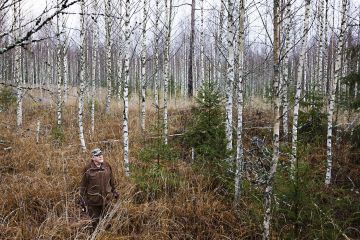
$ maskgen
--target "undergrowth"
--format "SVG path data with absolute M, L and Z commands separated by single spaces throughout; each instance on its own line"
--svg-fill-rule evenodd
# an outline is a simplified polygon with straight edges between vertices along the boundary
M 130 148 L 131 178 L 124 177 L 122 157 L 121 124 L 117 113 L 122 111 L 116 104 L 111 107 L 115 114 L 107 116 L 103 114 L 103 107 L 100 103 L 96 116 L 96 133 L 91 139 L 85 131 L 86 148 L 101 147 L 104 151 L 104 158 L 113 166 L 114 174 L 120 194 L 120 207 L 111 221 L 111 228 L 99 234 L 98 239 L 260 239 L 262 231 L 263 203 L 263 186 L 254 184 L 244 179 L 241 202 L 236 209 L 231 202 L 231 177 L 224 181 L 223 176 L 229 176 L 228 166 L 222 164 L 220 157 L 222 153 L 213 158 L 208 154 L 216 150 L 222 151 L 223 141 L 217 143 L 216 148 L 198 148 L 192 140 L 200 141 L 193 132 L 193 138 L 179 138 L 169 139 L 169 145 L 163 144 L 157 130 L 142 135 L 138 125 L 138 108 L 130 108 Z M 0 122 L 7 123 L 0 125 L 1 138 L 0 159 L 1 163 L 0 172 L 0 239 L 85 239 L 89 238 L 88 219 L 81 214 L 80 208 L 76 203 L 82 168 L 90 160 L 88 151 L 84 153 L 79 149 L 77 129 L 77 108 L 75 104 L 67 104 L 63 112 L 64 120 L 61 128 L 57 129 L 55 119 L 55 107 L 34 106 L 25 101 L 25 120 L 22 130 L 16 129 L 14 109 L 10 104 L 8 113 L 0 113 Z M 325 188 L 323 182 L 325 149 L 322 144 L 300 144 L 299 151 L 301 157 L 298 174 L 295 183 L 289 178 L 287 158 L 282 155 L 274 188 L 273 237 L 280 239 L 341 239 L 347 237 L 354 239 L 359 238 L 360 206 L 358 199 L 359 168 L 352 151 L 350 142 L 342 141 L 334 156 L 334 184 L 329 188 Z M 195 110 L 170 108 L 169 113 L 172 117 L 171 133 L 182 133 L 188 130 L 189 118 L 185 117 Z M 246 126 L 266 126 L 270 113 L 245 109 Z M 246 133 L 244 145 L 246 149 L 251 149 L 251 136 L 260 136 L 266 147 L 270 147 L 270 134 L 265 130 L 253 129 Z M 155 125 L 158 117 L 154 110 L 150 107 L 148 112 L 149 126 Z M 194 146 L 198 154 L 193 164 L 188 161 L 189 146 Z M 35 140 L 37 121 L 41 122 L 39 144 Z M 85 116 L 85 126 L 89 126 L 90 118 Z M 200 143 L 213 143 L 209 140 Z M 204 149 L 204 156 L 200 154 Z

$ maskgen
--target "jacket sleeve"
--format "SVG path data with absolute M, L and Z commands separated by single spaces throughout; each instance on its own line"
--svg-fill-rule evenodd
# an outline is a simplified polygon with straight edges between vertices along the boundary
M 82 177 L 80 187 L 80 201 L 84 201 L 86 192 L 87 190 L 88 183 L 88 179 L 87 174 L 86 175 L 87 170 L 85 167 L 84 170 L 82 172 Z
M 110 180 L 111 192 L 116 192 L 116 183 L 114 179 L 112 170 L 111 166 L 109 166 L 110 170 Z

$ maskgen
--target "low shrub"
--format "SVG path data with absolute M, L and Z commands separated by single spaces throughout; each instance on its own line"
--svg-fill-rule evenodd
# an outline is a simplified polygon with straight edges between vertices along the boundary
M 0 112 L 8 110 L 10 106 L 16 102 L 16 95 L 12 90 L 11 88 L 6 87 L 1 89 L 0 90 Z

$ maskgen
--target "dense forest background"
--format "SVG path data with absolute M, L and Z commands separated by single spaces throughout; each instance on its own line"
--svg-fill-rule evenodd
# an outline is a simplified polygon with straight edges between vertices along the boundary
M 0 0 L 0 192 L 0 239 L 300 239 L 360 239 L 360 233 L 360 2 L 356 0 L 263 0 L 259 1 L 163 0 L 60 0 L 46 1 L 42 4 L 28 0 Z M 112 165 L 120 197 L 111 207 L 94 232 L 89 231 L 89 220 L 78 205 L 81 170 L 90 159 L 90 150 L 96 147 L 103 149 L 105 160 Z

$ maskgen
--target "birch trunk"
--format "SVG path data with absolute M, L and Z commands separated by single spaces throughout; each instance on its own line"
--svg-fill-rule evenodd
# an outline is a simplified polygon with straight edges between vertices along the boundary
M 200 64 L 199 69 L 200 67 L 199 80 L 199 86 L 201 87 L 204 81 L 205 74 L 204 63 L 204 0 L 200 0 L 200 11 L 201 15 L 200 20 L 201 24 L 200 22 Z
M 266 186 L 264 194 L 264 213 L 263 226 L 264 228 L 263 239 L 267 240 L 270 239 L 270 230 L 271 212 L 272 202 L 273 186 L 273 182 L 277 167 L 279 156 L 279 138 L 280 118 L 280 114 L 279 107 L 280 103 L 279 94 L 279 74 L 280 76 L 279 67 L 279 15 L 280 5 L 279 0 L 274 0 L 273 14 L 274 18 L 273 23 L 273 32 L 274 36 L 273 45 L 274 76 L 273 82 L 274 114 L 273 140 L 273 155 L 269 174 L 266 182 Z
M 124 161 L 125 175 L 128 176 L 130 175 L 129 162 L 129 136 L 128 119 L 129 113 L 128 115 L 129 109 L 128 91 L 129 79 L 129 72 L 130 50 L 130 15 L 129 17 L 130 11 L 130 0 L 126 0 L 125 3 L 125 58 L 125 66 L 124 73 L 125 71 L 124 88 L 124 103 L 123 126 L 123 130 L 124 152 Z
M 160 13 L 159 4 L 159 0 L 156 0 L 156 4 L 155 29 L 155 65 L 154 84 L 154 95 L 155 105 L 156 111 L 159 111 L 159 92 L 158 88 L 159 78 L 159 40 L 160 34 L 159 27 Z
M 295 166 L 297 159 L 297 144 L 298 122 L 298 117 L 300 105 L 300 99 L 302 90 L 303 70 L 305 59 L 308 31 L 310 6 L 311 0 L 306 0 L 303 31 L 303 36 L 300 49 L 299 64 L 297 73 L 296 88 L 296 92 L 294 102 L 293 122 L 292 131 L 292 144 L 291 167 L 291 177 L 294 178 L 294 174 L 296 170 L 297 170 Z
M 324 9 L 324 0 L 320 0 L 319 5 L 318 17 L 319 27 L 318 32 L 319 30 L 319 43 L 317 51 L 317 57 L 318 55 L 317 62 L 317 68 L 316 79 L 315 92 L 319 91 L 317 90 L 322 90 L 323 74 L 322 70 L 323 70 L 322 60 L 324 56 L 323 55 L 323 50 L 322 52 L 323 46 L 324 24 L 324 19 L 323 15 Z
M 163 122 L 164 120 L 163 127 L 163 134 L 164 144 L 168 144 L 168 85 L 170 72 L 169 69 L 169 54 L 170 50 L 171 28 L 171 24 L 172 0 L 166 0 L 165 1 L 166 20 L 165 25 L 165 34 L 166 38 L 165 43 L 165 52 L 164 63 L 165 67 L 164 72 L 164 113 Z M 169 1 L 169 6 L 166 5 L 168 5 L 168 1 Z
M 228 49 L 227 70 L 226 93 L 226 122 L 225 120 L 226 126 L 227 149 L 228 151 L 232 150 L 232 117 L 233 97 L 233 93 L 234 71 L 234 36 L 233 5 L 233 0 L 228 0 L 228 22 L 227 43 Z
M 14 72 L 15 84 L 17 89 L 16 100 L 16 124 L 19 129 L 22 125 L 23 121 L 23 92 L 22 85 L 21 62 L 21 47 L 16 45 L 15 50 L 15 55 L 14 57 L 15 61 Z M 14 11 L 14 29 L 15 29 L 17 28 L 18 29 L 14 31 L 14 38 L 16 43 L 17 39 L 21 36 L 21 3 L 20 1 L 18 2 L 14 2 L 14 7 L 13 5 Z
M 239 43 L 238 49 L 239 53 L 239 57 L 238 61 L 239 65 L 239 75 L 237 97 L 238 114 L 237 132 L 237 148 L 236 161 L 235 184 L 235 204 L 238 204 L 239 202 L 242 191 L 241 184 L 242 175 L 244 160 L 243 138 L 242 134 L 243 128 L 243 109 L 244 105 L 243 98 L 243 91 L 244 69 L 244 38 L 245 40 L 244 31 L 245 7 L 245 0 L 241 0 L 240 3 L 239 29 Z
M 123 54 L 123 35 L 121 34 L 120 33 L 118 47 L 119 49 L 117 61 L 117 65 L 118 69 L 117 74 L 118 87 L 117 92 L 117 96 L 120 103 L 121 101 L 122 94 L 123 90 L 122 81 L 123 72 L 122 74 L 123 68 L 123 58 L 122 60 Z M 123 14 L 122 13 L 123 7 L 123 3 L 124 2 L 120 1 L 119 5 L 119 14 L 121 17 L 119 23 L 120 26 L 122 26 L 123 18 L 122 19 Z
M 285 38 L 285 48 L 284 52 L 285 52 L 283 68 L 283 75 L 281 89 L 282 89 L 281 93 L 283 109 L 283 131 L 284 135 L 283 137 L 286 143 L 287 141 L 288 143 L 289 127 L 288 118 L 289 106 L 288 97 L 289 75 L 289 70 L 290 62 L 289 58 L 290 44 L 290 30 L 292 21 L 291 14 L 291 0 L 288 0 L 286 6 L 286 12 L 285 16 L 286 20 Z
M 106 72 L 107 92 L 105 110 L 106 113 L 110 113 L 111 91 L 112 93 L 111 78 L 112 80 L 111 75 L 112 70 L 111 65 L 111 23 L 110 14 L 111 0 L 106 0 L 105 5 L 105 29 L 106 33 L 105 37 L 106 45 Z
M 63 51 L 62 50 L 62 46 L 60 34 L 60 15 L 58 14 L 56 18 L 56 24 L 57 34 L 56 38 L 57 42 L 57 48 L 56 63 L 56 67 L 57 73 L 56 71 L 57 81 L 57 125 L 60 126 L 62 121 L 62 76 L 61 72 L 62 64 L 62 55 Z M 60 10 L 59 0 L 57 0 L 57 5 Z
M 147 41 L 146 37 L 146 33 L 147 13 L 147 0 L 143 0 L 143 15 L 142 30 L 142 34 L 141 55 L 141 129 L 144 134 L 145 130 L 146 110 L 146 60 L 147 56 L 146 51 L 146 41 Z
M 191 9 L 191 26 L 190 39 L 189 54 L 189 58 L 188 63 L 189 61 L 188 70 L 188 79 L 187 83 L 188 91 L 188 96 L 189 98 L 193 97 L 194 92 L 193 85 L 193 74 L 194 50 L 195 30 L 195 0 L 192 0 Z
M 84 137 L 83 120 L 84 99 L 85 79 L 85 71 L 84 71 L 86 48 L 85 43 L 86 45 L 85 28 L 85 0 L 80 0 L 81 10 L 81 15 L 80 22 L 81 20 L 80 33 L 80 42 L 81 40 L 80 47 L 80 84 L 78 106 L 78 116 L 79 132 L 80 146 L 84 152 L 86 149 L 85 141 Z
M 327 62 L 328 58 L 328 11 L 329 7 L 328 4 L 328 0 L 325 0 L 325 7 L 324 32 L 324 43 L 322 49 L 322 65 L 324 68 L 323 73 L 324 77 L 323 78 L 322 87 L 324 91 L 325 94 L 327 94 L 327 88 L 328 70 Z
M 66 103 L 68 99 L 68 83 L 69 79 L 68 72 L 68 62 L 67 51 L 64 51 L 63 59 L 62 64 L 63 62 L 63 68 L 64 84 L 64 103 Z
M 91 135 L 93 138 L 95 131 L 95 101 L 96 81 L 96 73 L 98 69 L 97 66 L 98 52 L 99 46 L 99 39 L 98 16 L 95 16 L 94 19 L 93 45 L 92 52 L 92 75 L 91 79 L 92 79 L 91 100 Z M 97 0 L 94 0 L 93 5 L 94 12 L 97 13 L 98 11 L 98 5 Z
M 330 85 L 329 93 L 327 118 L 328 122 L 327 135 L 327 161 L 325 181 L 325 186 L 329 186 L 331 182 L 332 164 L 333 153 L 332 151 L 333 117 L 333 113 L 335 105 L 335 100 L 336 88 L 339 80 L 341 76 L 341 53 L 344 47 L 344 37 L 346 26 L 347 1 L 348 0 L 342 0 L 341 26 L 338 44 L 338 48 L 339 50 L 336 57 L 335 66 L 334 79 Z
M 217 44 L 217 48 L 218 52 L 221 52 L 221 48 L 223 41 L 223 34 L 224 16 L 224 8 L 225 3 L 221 2 L 221 7 L 219 15 L 219 35 Z M 219 88 L 221 83 L 222 77 L 222 58 L 219 53 L 218 55 L 217 53 L 218 58 L 217 71 L 217 81 Z M 221 89 L 224 90 L 223 86 Z

